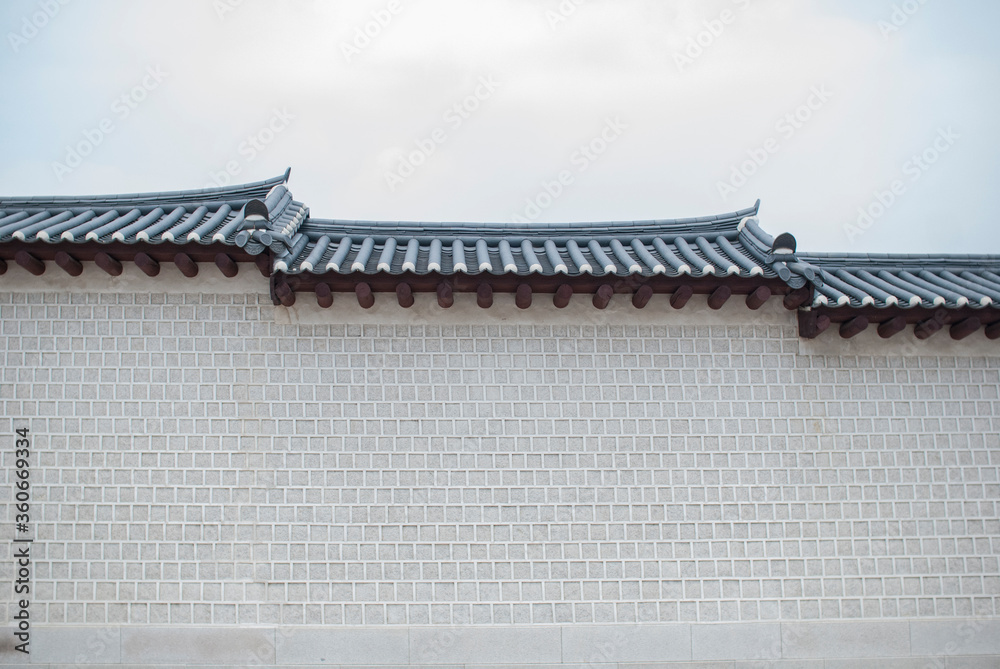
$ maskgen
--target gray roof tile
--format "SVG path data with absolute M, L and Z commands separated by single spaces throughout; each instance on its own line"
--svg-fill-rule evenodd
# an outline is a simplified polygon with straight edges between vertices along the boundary
M 813 268 L 816 277 L 810 281 L 816 290 L 814 305 L 848 305 L 858 307 L 871 305 L 880 308 L 896 307 L 906 309 L 918 307 L 956 309 L 966 307 L 1000 309 L 1000 260 L 1000 256 L 891 254 L 799 254 L 798 259 L 803 267 Z
M 274 271 L 286 274 L 388 275 L 417 274 L 614 276 L 781 277 L 791 288 L 812 287 L 813 306 L 897 308 L 1000 309 L 1000 257 L 966 255 L 856 254 L 773 254 L 774 238 L 761 228 L 756 218 L 759 205 L 730 213 L 696 218 L 578 223 L 518 224 L 340 220 L 311 218 L 308 207 L 294 199 L 286 184 L 289 173 L 272 179 L 224 188 L 84 197 L 0 198 L 0 242 L 147 243 L 220 243 L 243 247 L 251 255 L 271 250 Z M 267 220 L 244 219 L 245 206 L 252 200 L 262 201 L 268 212 Z
M 215 241 L 233 244 L 235 231 L 242 219 L 241 210 L 250 199 L 265 199 L 270 194 L 272 203 L 290 209 L 294 204 L 284 184 L 288 176 L 288 171 L 283 176 L 239 186 L 181 191 L 78 197 L 0 197 L 0 210 L 5 214 L 0 220 L 0 241 L 102 243 L 119 242 L 130 243 L 195 242 L 208 243 Z M 277 216 L 286 213 L 279 208 L 274 210 Z

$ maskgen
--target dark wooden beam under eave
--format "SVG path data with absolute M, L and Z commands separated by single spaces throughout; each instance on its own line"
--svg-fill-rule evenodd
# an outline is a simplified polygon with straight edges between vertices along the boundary
M 897 316 L 880 324 L 877 329 L 877 332 L 880 338 L 888 339 L 904 330 L 907 325 L 906 319 L 901 316 Z
M 480 308 L 487 309 L 491 307 L 493 303 L 493 289 L 491 285 L 484 282 L 479 285 L 477 289 L 477 303 Z
M 454 302 L 454 296 L 451 284 L 447 281 L 441 281 L 437 286 L 436 290 L 437 300 L 439 307 L 447 309 L 453 306 Z
M 817 337 L 829 327 L 831 323 L 830 317 L 824 314 L 820 314 L 813 310 L 799 310 L 798 315 L 799 335 L 806 339 L 813 339 Z
M 375 300 L 373 292 L 369 284 L 363 282 L 356 285 L 355 292 L 360 306 L 365 309 L 369 309 L 374 306 Z
M 265 252 L 254 257 L 254 263 L 262 275 L 266 278 L 271 276 L 271 272 L 272 264 L 269 252 Z
M 412 307 L 415 301 L 411 287 L 405 282 L 401 282 L 397 284 L 396 289 L 397 301 L 400 307 L 404 308 L 408 308 Z
M 985 334 L 987 338 L 991 340 L 995 340 L 1000 339 L 1000 321 L 996 321 L 998 322 L 993 323 L 985 328 Z
M 747 295 L 746 304 L 751 310 L 758 310 L 765 304 L 772 294 L 771 290 L 766 286 L 759 286 L 754 291 Z
M 981 322 L 979 318 L 973 316 L 953 324 L 950 329 L 950 335 L 953 340 L 959 341 L 966 338 L 981 328 Z
M 147 275 L 151 277 L 154 277 L 158 275 L 160 271 L 160 264 L 154 259 L 145 253 L 140 252 L 135 256 L 134 261 L 137 267 Z
M 807 285 L 794 290 L 783 297 L 783 306 L 788 310 L 796 310 L 811 301 L 812 297 L 812 288 Z
M 640 309 L 644 308 L 648 304 L 654 293 L 653 289 L 648 285 L 644 285 L 638 288 L 632 298 L 632 303 L 635 308 Z
M 294 305 L 296 300 L 295 292 L 292 289 L 286 282 L 281 282 L 276 284 L 274 291 L 275 295 L 283 306 L 290 307 Z
M 678 287 L 671 297 L 670 302 L 671 307 L 675 309 L 682 309 L 688 302 L 695 292 L 690 285 L 685 284 Z
M 863 332 L 868 328 L 869 322 L 865 316 L 857 316 L 841 324 L 840 331 L 840 336 L 845 339 L 851 338 Z
M 610 284 L 604 284 L 598 288 L 594 295 L 592 302 L 595 308 L 603 310 L 608 306 L 614 294 L 614 290 Z
M 732 289 L 727 285 L 721 285 L 714 290 L 709 296 L 708 301 L 708 305 L 711 309 L 718 310 L 722 308 L 732 294 Z
M 334 301 L 333 293 L 328 283 L 321 282 L 316 285 L 315 292 L 317 298 L 317 302 L 320 307 L 325 309 L 331 307 Z
M 83 264 L 76 258 L 63 250 L 56 253 L 54 260 L 56 264 L 71 276 L 76 277 L 81 275 L 83 271 Z
M 238 265 L 234 259 L 226 253 L 220 252 L 215 257 L 215 263 L 225 277 L 230 278 L 237 276 L 239 269 Z
M 553 299 L 553 303 L 555 307 L 561 309 L 568 306 L 572 297 L 574 291 L 572 286 L 568 284 L 561 284 L 556 290 Z
M 198 275 L 199 268 L 196 262 L 187 253 L 181 252 L 174 255 L 174 262 L 175 264 L 185 277 L 192 278 Z
M 123 270 L 122 263 L 105 252 L 101 251 L 95 254 L 94 259 L 96 265 L 112 276 L 118 276 L 122 274 Z
M 528 309 L 532 303 L 532 289 L 530 285 L 526 283 L 521 283 L 517 288 L 515 294 L 515 305 L 520 309 Z
M 45 272 L 45 262 L 26 250 L 20 250 L 15 253 L 15 262 L 23 268 L 35 276 L 39 276 Z

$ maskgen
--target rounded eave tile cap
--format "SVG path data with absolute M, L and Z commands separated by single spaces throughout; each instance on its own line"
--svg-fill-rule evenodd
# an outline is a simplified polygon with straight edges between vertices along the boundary
M 702 268 L 702 273 L 705 274 L 710 274 L 715 275 L 716 273 L 715 267 L 711 265 L 707 265 Z
M 618 270 L 614 264 L 609 264 L 604 267 L 605 274 L 606 273 L 614 273 Z
M 658 264 L 654 266 L 652 270 L 654 274 L 666 274 L 666 268 L 662 264 Z
M 891 295 L 886 298 L 885 302 L 886 306 L 894 306 L 899 304 L 899 301 L 897 297 Z
M 586 263 L 579 267 L 581 273 L 593 274 L 593 269 L 591 265 L 588 263 Z
M 632 264 L 629 268 L 628 273 L 629 271 L 629 274 L 641 273 L 641 270 L 642 271 L 640 266 L 636 264 Z
M 735 265 L 730 265 L 727 269 L 727 273 L 726 271 L 727 276 L 729 276 L 735 274 L 739 274 L 739 269 L 740 268 Z
M 390 264 L 382 262 L 384 263 L 379 263 L 377 266 L 377 271 L 382 271 L 389 272 L 391 269 Z
M 915 295 L 909 299 L 909 304 L 911 307 L 915 307 L 920 305 L 922 301 L 920 297 Z
M 941 306 L 946 304 L 946 299 L 942 296 L 935 296 L 933 301 L 933 305 L 936 306 Z
M 351 267 L 351 271 L 364 271 L 365 267 L 362 263 L 358 262 L 354 262 Z
M 829 303 L 827 296 L 823 295 L 818 295 L 814 301 L 814 305 L 828 305 Z
M 288 267 L 285 261 L 280 260 L 275 263 L 274 267 L 274 271 L 280 271 L 282 272 L 287 271 Z
M 865 295 L 862 300 L 862 306 L 865 306 L 874 305 L 875 301 L 874 298 L 868 295 Z
M 529 272 L 532 273 L 540 273 L 544 270 L 543 269 L 541 265 L 537 263 L 533 264 L 529 267 Z
M 568 274 L 568 269 L 566 265 L 561 263 L 557 265 L 556 265 L 554 269 L 555 272 L 558 273 Z
M 457 272 L 467 273 L 468 269 L 465 263 L 460 262 L 454 265 L 454 271 Z
M 201 236 L 194 232 L 192 232 L 188 234 L 187 239 L 189 241 L 201 242 Z
M 440 272 L 441 268 L 440 264 L 435 262 L 428 263 L 427 270 L 430 272 Z
M 99 238 L 97 234 L 93 231 L 87 233 L 85 237 L 85 241 L 97 241 Z
M 686 264 L 679 265 L 678 272 L 681 274 L 691 275 L 691 270 L 690 266 Z
M 480 272 L 487 271 L 492 271 L 492 267 L 491 263 L 487 262 L 482 262 L 479 266 L 479 270 Z
M 68 231 L 66 231 L 61 234 L 60 239 L 66 240 L 71 242 L 74 241 L 74 237 L 72 233 Z
M 18 230 L 13 233 L 13 237 L 21 241 L 25 241 L 25 237 L 22 231 Z
M 244 205 L 244 215 L 246 220 L 263 220 L 270 215 L 265 203 L 257 199 L 252 199 Z
M 338 264 L 330 262 L 326 267 L 327 270 L 331 270 L 331 269 L 336 272 L 340 272 L 340 267 Z
M 778 235 L 774 240 L 772 244 L 772 254 L 789 255 L 794 254 L 797 247 L 797 242 L 793 235 L 786 232 Z
M 161 236 L 161 240 L 165 241 L 172 242 L 174 241 L 174 237 L 172 233 L 168 232 L 164 232 Z
M 981 306 L 985 307 L 990 305 L 994 302 L 993 301 L 989 296 L 984 296 L 980 301 Z
M 961 296 L 957 299 L 956 304 L 960 307 L 965 306 L 969 304 L 969 302 L 968 298 L 964 296 Z
M 303 261 L 300 266 L 301 271 L 311 271 L 315 268 L 313 266 L 310 262 L 306 261 Z M 277 269 L 277 264 L 276 267 Z
M 754 266 L 750 271 L 750 276 L 762 276 L 764 273 L 762 268 L 758 266 Z
M 148 242 L 149 238 L 148 234 L 144 231 L 139 231 L 141 232 L 137 233 L 136 238 L 139 241 L 143 241 Z
M 837 302 L 838 306 L 841 306 L 846 305 L 850 303 L 850 298 L 846 295 L 841 295 L 841 296 L 837 298 Z
M 401 270 L 404 272 L 408 271 L 411 272 L 415 272 L 415 263 L 408 261 L 403 263 Z

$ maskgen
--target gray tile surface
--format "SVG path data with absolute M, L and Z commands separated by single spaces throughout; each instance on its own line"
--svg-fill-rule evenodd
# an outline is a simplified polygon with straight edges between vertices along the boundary
M 660 624 L 656 625 L 645 625 L 567 626 L 562 629 L 562 653 L 564 661 L 593 663 L 608 662 L 676 661 L 691 660 L 691 626 L 686 624 Z
M 388 628 L 376 629 L 341 628 L 284 628 L 278 628 L 276 635 L 276 659 L 279 664 L 392 664 L 407 665 L 410 661 L 408 630 Z
M 500 627 L 496 628 L 476 627 L 444 627 L 436 628 L 414 627 L 409 631 L 410 657 L 413 663 L 511 664 L 520 662 L 529 663 L 555 663 L 562 661 L 560 645 L 561 630 L 557 627 Z
M 788 658 L 881 658 L 906 657 L 910 655 L 909 625 L 905 622 L 889 622 L 867 621 L 863 622 L 814 622 L 782 623 L 782 656 Z
M 161 663 L 189 664 L 194 663 L 219 664 L 265 664 L 275 662 L 274 629 L 230 628 L 208 628 L 128 627 L 121 630 L 121 662 L 126 664 Z
M 911 646 L 915 654 L 940 656 L 941 655 L 1000 655 L 1000 621 L 996 620 L 968 619 L 970 620 L 940 621 L 914 621 L 910 623 L 911 633 Z

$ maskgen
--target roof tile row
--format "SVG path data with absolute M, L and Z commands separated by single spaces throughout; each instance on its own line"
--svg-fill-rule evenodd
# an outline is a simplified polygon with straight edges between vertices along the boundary
M 294 200 L 286 185 L 288 171 L 283 176 L 243 185 L 199 190 L 83 197 L 0 198 L 0 245 L 10 242 L 34 243 L 221 244 L 241 247 L 253 256 L 270 249 L 274 274 L 502 274 L 553 276 L 614 275 L 767 278 L 779 277 L 793 289 L 810 286 L 812 307 L 1000 309 L 1000 257 L 891 254 L 796 254 L 794 248 L 772 249 L 777 241 L 758 226 L 758 206 L 722 215 L 686 219 L 560 224 L 433 223 L 313 219 L 305 205 Z M 253 201 L 267 216 L 247 216 L 246 208 Z

